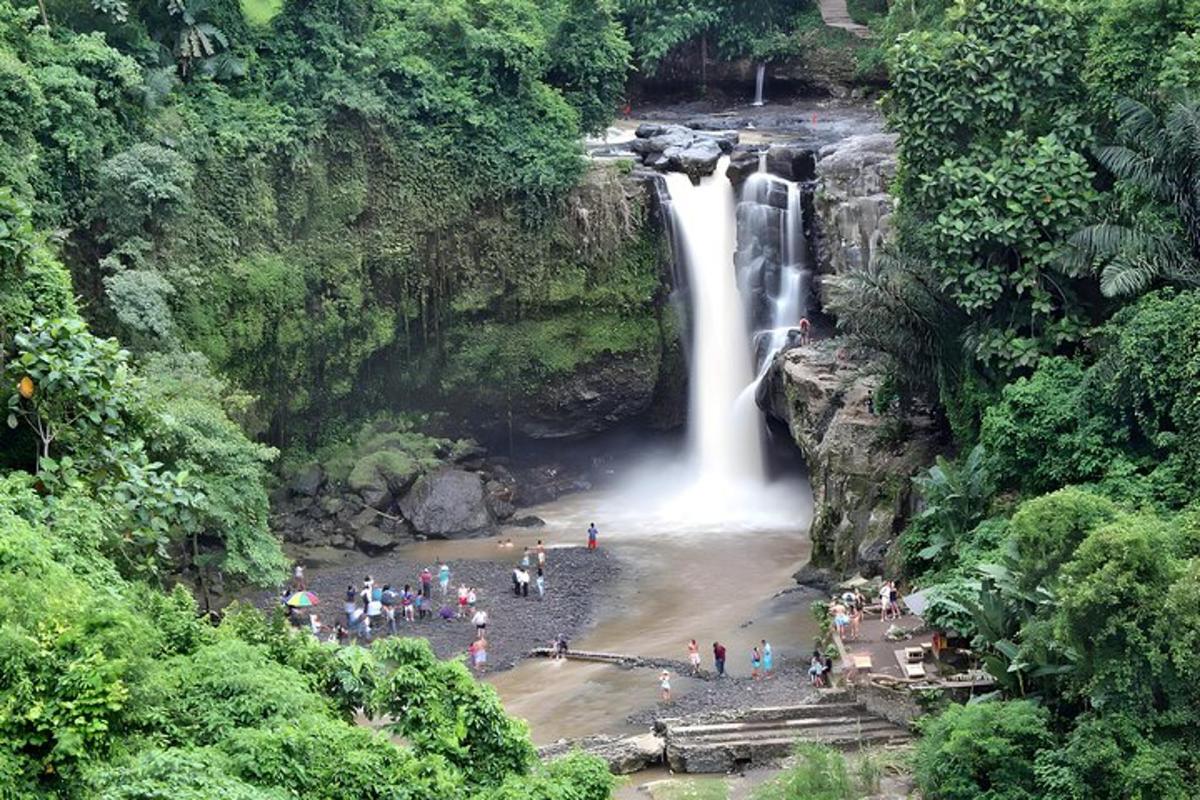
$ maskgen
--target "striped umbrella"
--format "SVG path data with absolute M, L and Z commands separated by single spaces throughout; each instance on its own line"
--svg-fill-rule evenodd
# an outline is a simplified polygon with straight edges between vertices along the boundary
M 292 594 L 286 601 L 286 605 L 297 608 L 301 608 L 314 606 L 319 603 L 318 597 L 315 593 L 308 591 L 302 591 Z

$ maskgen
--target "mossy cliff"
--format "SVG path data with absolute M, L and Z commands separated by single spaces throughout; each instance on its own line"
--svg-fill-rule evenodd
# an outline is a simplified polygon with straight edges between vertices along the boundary
M 534 204 L 488 197 L 477 187 L 456 188 L 454 176 L 467 173 L 471 165 L 414 159 L 395 138 L 377 134 L 368 126 L 348 121 L 292 159 L 262 155 L 262 142 L 222 143 L 221 156 L 201 161 L 191 180 L 195 198 L 177 209 L 170 228 L 152 231 L 144 250 L 129 257 L 125 276 L 165 275 L 170 285 L 159 291 L 142 285 L 139 308 L 164 311 L 111 321 L 128 338 L 170 339 L 205 353 L 219 370 L 258 398 L 244 421 L 278 444 L 314 445 L 342 426 L 379 411 L 447 411 L 442 427 L 455 435 L 556 437 L 588 434 L 647 413 L 655 396 L 678 397 L 678 387 L 663 392 L 658 375 L 678 373 L 663 361 L 678 354 L 672 321 L 663 318 L 666 287 L 665 248 L 643 184 L 619 164 L 593 165 L 564 200 Z

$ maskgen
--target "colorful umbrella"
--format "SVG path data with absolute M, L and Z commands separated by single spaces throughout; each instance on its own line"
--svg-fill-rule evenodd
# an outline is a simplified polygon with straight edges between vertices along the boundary
M 300 591 L 290 596 L 286 601 L 286 605 L 297 608 L 316 606 L 319 602 L 317 595 L 309 591 Z

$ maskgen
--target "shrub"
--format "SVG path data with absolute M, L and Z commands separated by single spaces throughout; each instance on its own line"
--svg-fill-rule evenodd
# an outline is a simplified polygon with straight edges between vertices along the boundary
M 915 772 L 918 784 L 926 800 L 1036 800 L 1040 799 L 1033 768 L 1034 758 L 1039 751 L 1053 744 L 1048 712 L 1028 701 L 981 702 L 960 706 L 951 706 L 940 716 L 927 719 L 922 728 L 922 737 L 917 746 Z

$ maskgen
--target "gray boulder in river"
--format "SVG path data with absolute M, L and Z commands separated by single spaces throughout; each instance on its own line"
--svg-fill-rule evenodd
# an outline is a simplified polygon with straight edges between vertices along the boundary
M 433 538 L 446 538 L 491 534 L 495 528 L 495 521 L 489 509 L 482 475 L 478 473 L 455 469 L 443 469 L 422 476 L 400 500 L 399 505 L 404 517 L 418 534 Z

